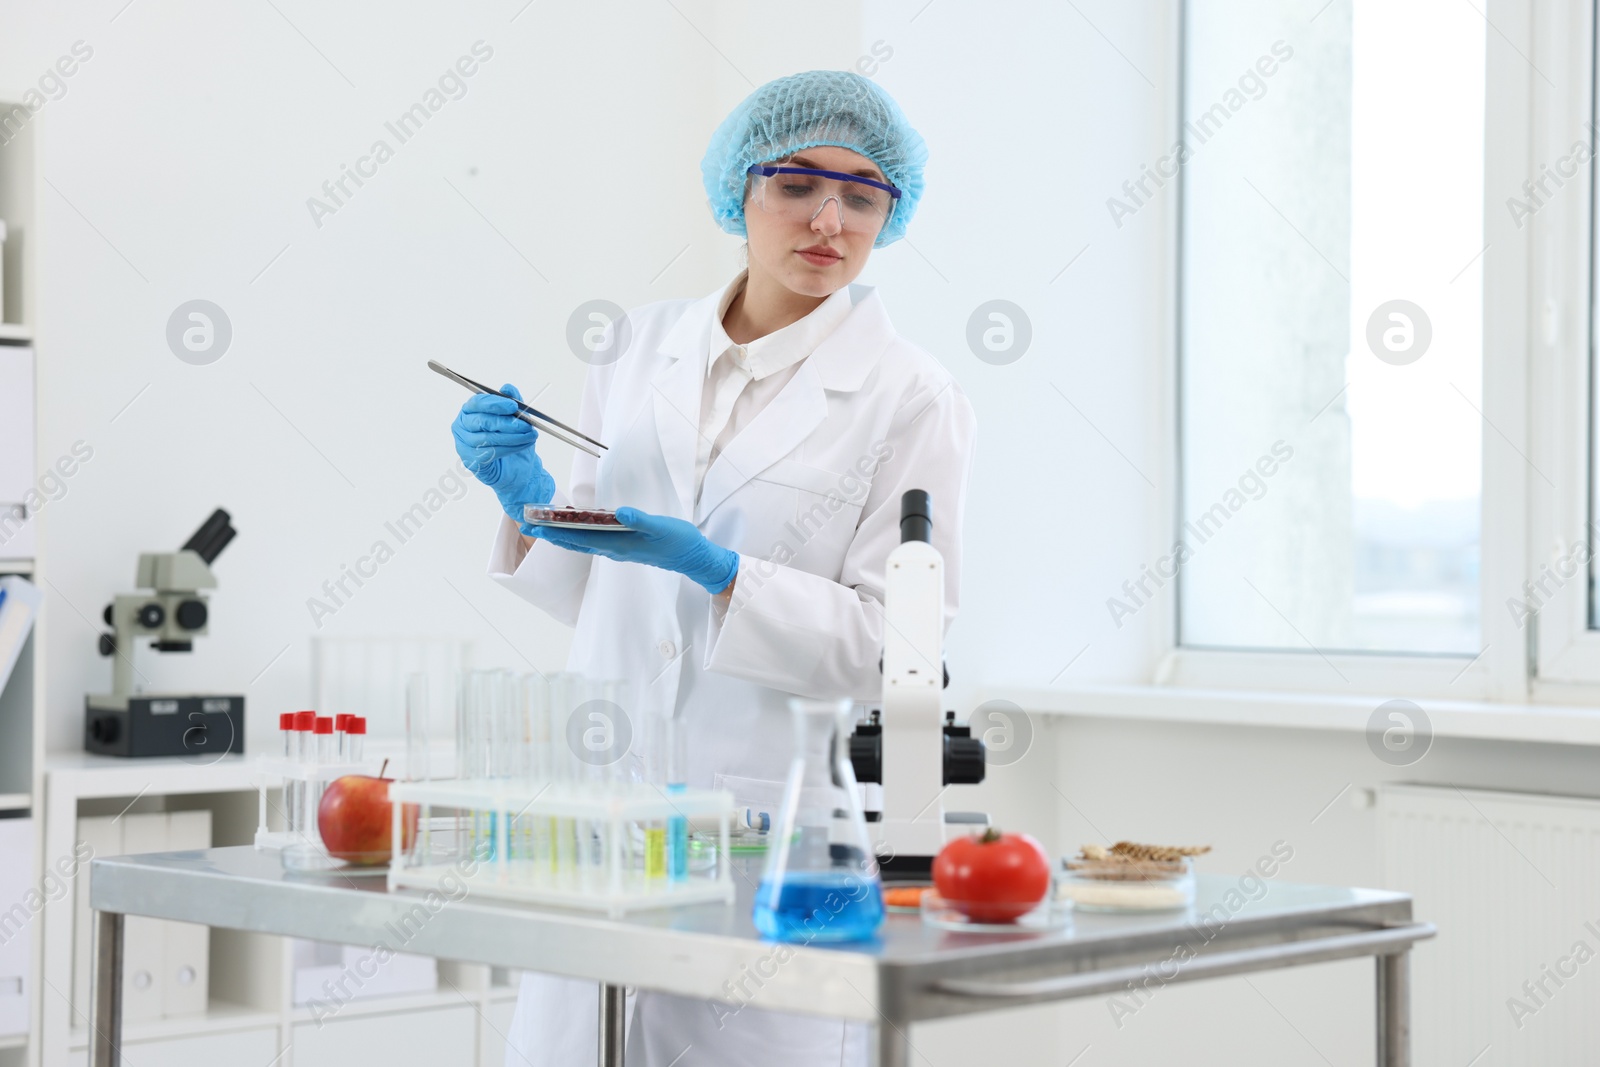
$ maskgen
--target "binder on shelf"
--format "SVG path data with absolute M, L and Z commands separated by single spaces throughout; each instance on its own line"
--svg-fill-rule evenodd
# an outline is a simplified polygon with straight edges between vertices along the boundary
M 0 578 L 0 632 L 0 691 L 5 688 L 32 627 L 42 598 L 40 590 L 25 578 L 13 575 Z
M 91 970 L 93 925 L 91 919 L 89 866 L 85 862 L 75 880 L 75 902 L 72 1022 L 73 1026 L 87 1026 L 90 1015 Z M 77 821 L 77 841 L 88 846 L 90 859 L 116 856 L 123 853 L 121 823 L 115 816 L 80 817 Z
M 38 889 L 34 879 L 31 818 L 0 818 L 0 1039 L 27 1033 L 32 981 L 30 977 L 31 947 L 34 925 L 40 917 L 29 904 L 31 891 Z
M 162 1016 L 165 968 L 164 964 L 167 923 L 159 919 L 130 915 L 124 921 L 124 971 L 122 1013 L 124 1021 L 157 1020 Z M 168 814 L 164 812 L 130 813 L 121 816 L 122 838 L 121 853 L 129 855 L 167 851 L 168 829 Z
M 31 560 L 36 554 L 36 520 L 26 502 L 38 495 L 35 455 L 34 362 L 32 349 L 26 346 L 0 345 L 0 560 Z M 0 332 L 6 331 L 6 324 L 0 324 Z
M 202 925 L 130 915 L 125 920 L 124 943 L 123 1018 L 136 1021 L 205 1013 L 209 1006 L 209 928 Z M 194 811 L 129 813 L 119 816 L 84 817 L 77 820 L 79 841 L 89 844 L 94 857 L 209 848 L 212 840 L 212 812 L 203 809 Z M 77 880 L 73 983 L 74 1025 L 85 1025 L 89 1014 L 92 929 L 87 867 Z
M 168 920 L 165 924 L 165 950 L 160 984 L 162 988 L 162 1014 L 167 1017 L 203 1013 L 208 1009 L 209 958 L 209 928 L 203 925 Z M 173 851 L 203 850 L 210 847 L 212 838 L 212 813 L 208 810 L 175 811 L 169 814 L 167 849 Z

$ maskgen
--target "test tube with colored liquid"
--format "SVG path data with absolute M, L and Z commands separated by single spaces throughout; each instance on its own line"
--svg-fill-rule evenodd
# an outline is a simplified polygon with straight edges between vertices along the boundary
M 525 750 L 522 761 L 522 782 L 528 791 L 538 793 L 547 787 L 549 779 L 548 724 L 549 687 L 545 678 L 537 673 L 526 673 L 516 681 L 520 691 L 519 708 Z M 517 836 L 521 843 L 519 855 L 534 871 L 541 872 L 548 868 L 549 827 L 547 818 L 522 814 L 517 821 Z
M 596 731 L 599 750 L 591 755 L 594 764 L 590 769 L 593 788 L 603 793 L 616 794 L 625 791 L 631 781 L 634 769 L 634 721 L 629 711 L 628 685 L 620 679 L 597 679 L 590 685 L 589 727 Z M 610 886 L 614 868 L 622 862 L 619 858 L 628 850 L 632 828 L 597 819 L 592 825 L 592 873 L 601 887 Z
M 600 701 L 600 687 L 595 680 L 580 674 L 577 678 L 574 707 L 572 713 L 576 726 L 569 725 L 568 737 L 575 757 L 575 784 L 580 791 L 588 794 L 598 789 L 606 768 L 604 763 L 613 725 L 609 712 Z M 588 888 L 594 885 L 596 847 L 595 824 L 587 818 L 580 818 L 575 822 L 576 876 L 579 885 Z
M 646 738 L 646 781 L 664 793 L 667 785 L 668 724 L 669 720 L 666 716 L 658 714 L 649 717 L 645 722 Z M 643 829 L 643 872 L 647 883 L 663 883 L 667 877 L 667 821 L 664 817 L 647 820 Z
M 490 777 L 489 755 L 491 750 L 489 732 L 496 706 L 495 693 L 496 671 L 478 670 L 471 673 L 466 711 L 465 764 L 462 777 L 471 780 L 480 780 Z M 492 812 L 476 810 L 471 813 L 468 834 L 468 846 L 473 856 L 485 860 L 493 858 L 494 841 Z
M 524 690 L 517 673 L 508 670 L 499 673 L 496 679 L 496 712 L 493 733 L 494 777 L 507 781 L 521 779 L 524 754 L 523 708 Z M 511 862 L 522 857 L 515 807 L 509 807 L 502 813 L 495 814 L 496 854 L 504 862 Z
M 579 785 L 577 770 L 581 765 L 571 745 L 572 731 L 569 727 L 579 725 L 571 721 L 581 700 L 581 676 L 563 671 L 551 678 L 550 723 L 552 742 L 553 789 L 566 791 L 574 789 Z M 558 879 L 565 879 L 576 874 L 578 859 L 577 827 L 572 819 L 552 818 L 550 822 L 552 835 L 551 874 Z
M 684 722 L 675 711 L 666 723 L 668 752 L 667 795 L 669 799 L 687 791 L 687 733 Z M 667 833 L 667 859 L 669 880 L 676 883 L 688 880 L 688 819 L 680 814 L 675 814 L 668 818 Z

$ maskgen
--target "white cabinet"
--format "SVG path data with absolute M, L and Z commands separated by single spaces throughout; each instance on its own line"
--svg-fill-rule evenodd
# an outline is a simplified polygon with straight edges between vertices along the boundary
M 126 918 L 124 926 L 124 970 L 122 1016 L 125 1024 L 160 1018 L 162 1013 L 161 977 L 166 923 L 161 920 L 132 914 Z M 121 817 L 122 843 L 116 854 L 137 854 L 165 851 L 167 820 L 166 813 L 130 813 Z M 85 882 L 81 888 L 86 892 L 89 887 Z M 90 936 L 92 928 L 81 932 Z
M 277 1043 L 278 1033 L 275 1027 L 230 1033 L 207 1034 L 159 1040 L 127 1042 L 122 1062 L 123 1067 L 215 1067 L 226 1064 L 263 1066 L 282 1061 Z M 70 1067 L 88 1067 L 88 1052 L 82 1048 L 69 1057 Z M 351 1062 L 364 1063 L 368 1061 L 358 1059 Z
M 207 927 L 130 915 L 125 922 L 124 948 L 125 960 L 123 1021 L 134 1022 L 206 1012 L 209 971 L 209 931 Z M 130 813 L 112 817 L 83 817 L 77 821 L 79 841 L 101 857 L 210 847 L 213 820 L 208 810 L 187 811 Z M 88 1018 L 92 932 L 88 878 L 77 879 L 74 942 L 73 1003 L 76 1019 Z
M 331 1019 L 318 1023 L 302 1023 L 293 1027 L 294 1067 L 348 1067 L 352 1064 L 422 1065 L 427 1064 L 472 1064 L 477 1036 L 477 1008 L 465 1003 L 455 1006 L 406 1013 Z
M 515 1006 L 515 999 L 498 999 L 491 1002 L 483 1017 L 479 1020 L 480 1048 L 478 1061 L 479 1067 L 502 1067 L 506 1061 L 507 1037 L 510 1033 Z
M 439 989 L 437 961 L 431 957 L 393 952 L 380 960 L 371 947 L 339 945 L 297 939 L 292 941 L 292 1003 L 296 1006 L 366 1000 L 382 997 L 433 993 Z
M 505 1050 L 498 1033 L 507 1033 L 513 1005 L 506 983 L 516 976 L 481 965 L 428 960 L 435 983 L 416 993 L 352 1000 L 318 1026 L 309 1009 L 293 1005 L 295 949 L 290 939 L 237 930 L 210 930 L 156 919 L 167 930 L 158 947 L 139 948 L 134 915 L 125 925 L 125 1010 L 135 995 L 126 985 L 140 969 L 156 976 L 165 993 L 159 1017 L 124 1019 L 128 1062 L 144 1067 L 205 1063 L 214 1067 L 347 1067 L 372 1063 L 406 1067 L 503 1067 Z M 48 766 L 44 791 L 44 853 L 70 856 L 76 849 L 103 857 L 152 848 L 172 850 L 247 841 L 257 825 L 257 795 L 250 765 L 242 760 L 195 766 L 179 761 L 131 761 L 58 754 Z M 90 1032 L 74 1004 L 87 1008 L 90 951 L 87 871 L 81 871 L 69 896 L 35 916 L 31 933 L 43 942 L 42 978 L 64 995 L 56 995 L 41 981 L 32 1009 L 41 1017 L 38 1060 L 0 1043 L 0 1067 L 76 1067 L 84 1062 Z M 182 959 L 193 961 L 195 991 L 210 992 L 200 1012 L 174 1008 L 174 977 L 183 989 Z M 199 934 L 193 951 L 183 949 L 185 934 Z M 198 970 L 209 954 L 209 974 Z
M 208 927 L 191 923 L 166 922 L 160 978 L 163 1017 L 194 1015 L 206 1012 L 208 1004 L 210 933 Z M 212 841 L 212 815 L 208 810 L 195 810 L 169 813 L 166 850 L 178 851 L 207 849 Z
M 92 915 L 89 896 L 90 880 L 86 869 L 75 881 L 75 904 L 73 929 L 72 1002 L 72 1018 L 78 1026 L 88 1019 L 91 1007 Z M 91 861 L 93 857 L 109 857 L 123 854 L 121 825 L 110 815 L 77 819 L 76 844 Z
M 29 818 L 0 818 L 0 1038 L 27 1033 L 29 999 L 32 992 L 32 979 L 30 975 L 31 948 L 35 918 L 46 902 L 46 893 L 60 882 L 42 887 L 34 877 L 32 822 Z

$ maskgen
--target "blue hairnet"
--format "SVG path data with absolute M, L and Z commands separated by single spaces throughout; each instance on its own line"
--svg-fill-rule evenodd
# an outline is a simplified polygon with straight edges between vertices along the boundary
M 847 148 L 873 161 L 902 195 L 873 247 L 882 247 L 902 237 L 922 195 L 927 146 L 889 94 L 873 82 L 851 71 L 818 70 L 791 75 L 762 85 L 735 108 L 714 133 L 702 163 L 703 179 L 714 219 L 725 232 L 745 236 L 744 202 L 748 166 L 779 160 L 808 147 L 825 145 Z

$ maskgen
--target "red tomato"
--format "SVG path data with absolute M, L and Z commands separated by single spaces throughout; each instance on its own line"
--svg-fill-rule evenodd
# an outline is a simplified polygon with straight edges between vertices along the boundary
M 1003 833 L 991 828 L 981 835 L 968 836 L 948 842 L 933 861 L 933 876 L 937 891 L 944 900 L 975 922 L 988 923 L 1012 922 L 1036 907 L 1049 891 L 1051 862 L 1043 847 L 1031 835 Z

